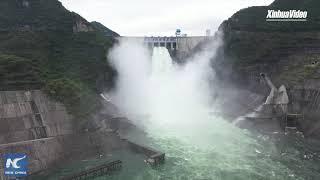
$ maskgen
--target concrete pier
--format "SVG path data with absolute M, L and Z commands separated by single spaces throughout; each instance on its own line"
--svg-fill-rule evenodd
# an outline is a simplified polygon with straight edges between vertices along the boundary
M 128 144 L 128 146 L 132 151 L 143 154 L 146 156 L 145 162 L 153 166 L 155 166 L 164 163 L 165 159 L 165 153 L 163 153 L 149 147 L 135 143 L 129 140 L 126 140 Z

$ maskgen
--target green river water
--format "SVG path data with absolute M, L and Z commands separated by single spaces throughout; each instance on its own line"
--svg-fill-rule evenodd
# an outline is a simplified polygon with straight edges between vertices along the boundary
M 105 179 L 116 180 L 164 180 L 168 179 L 179 180 L 248 180 L 294 180 L 299 179 L 312 180 L 316 180 L 320 178 L 320 158 L 316 148 L 320 148 L 320 144 L 312 143 L 308 143 L 299 134 L 295 135 L 260 135 L 240 129 L 221 119 L 216 117 L 209 123 L 202 124 L 195 128 L 201 128 L 202 133 L 193 134 L 188 132 L 183 133 L 168 129 L 157 128 L 148 129 L 154 133 L 147 135 L 143 141 L 140 136 L 133 133 L 129 134 L 132 140 L 160 150 L 166 153 L 166 159 L 164 164 L 157 167 L 151 167 L 143 162 L 145 158 L 143 155 L 124 150 L 113 154 L 105 155 L 101 158 L 88 160 L 69 165 L 59 169 L 45 179 L 57 179 L 61 176 L 76 172 L 87 167 L 91 167 L 101 163 L 119 159 L 123 161 L 123 166 L 121 170 L 110 175 L 102 177 L 95 178 L 95 180 L 101 180 Z

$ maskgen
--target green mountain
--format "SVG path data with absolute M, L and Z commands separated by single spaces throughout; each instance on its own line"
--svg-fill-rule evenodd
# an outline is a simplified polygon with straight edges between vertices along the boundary
M 228 28 L 234 30 L 244 31 L 263 32 L 286 32 L 309 31 L 320 31 L 320 11 L 319 13 L 320 2 L 316 0 L 277 0 L 268 6 L 259 6 L 246 8 L 241 10 L 236 13 L 230 18 L 222 24 L 223 27 Z M 270 22 L 266 21 L 266 17 L 268 13 L 268 10 L 280 10 L 284 11 L 289 10 L 296 10 L 307 11 L 308 13 L 307 22 Z
M 304 113 L 304 122 L 300 123 L 306 136 L 315 136 L 319 137 L 320 128 L 319 113 L 318 107 L 320 107 L 319 97 L 320 91 L 320 38 L 319 34 L 320 26 L 320 1 L 314 0 L 277 0 L 268 6 L 254 7 L 243 9 L 236 13 L 230 18 L 221 24 L 220 29 L 224 35 L 224 43 L 221 58 L 213 63 L 219 77 L 227 80 L 241 88 L 264 95 L 267 95 L 270 91 L 268 87 L 261 83 L 259 76 L 261 72 L 267 73 L 278 88 L 282 84 L 286 85 L 290 99 L 289 108 L 290 113 Z M 267 10 L 289 10 L 287 9 L 302 10 L 308 11 L 307 22 L 266 22 Z
M 320 77 L 318 71 L 318 66 L 309 66 L 315 61 L 319 59 L 320 50 L 319 47 L 320 44 L 318 32 L 320 28 L 320 2 L 316 0 L 277 0 L 268 6 L 254 7 L 243 9 L 236 13 L 230 18 L 222 23 L 220 28 L 224 33 L 224 52 L 226 56 L 225 60 L 218 62 L 226 67 L 224 76 L 228 76 L 246 86 L 249 84 L 254 85 L 255 77 L 261 72 L 268 72 L 275 80 L 277 84 L 285 83 L 288 87 L 298 85 L 310 79 L 316 79 Z M 303 10 L 308 11 L 307 22 L 269 22 L 265 20 L 269 10 L 289 10 L 287 9 Z
M 61 3 L 57 0 L 0 0 L 0 84 L 1 90 L 14 90 L 43 89 L 52 97 L 64 103 L 71 112 L 80 116 L 84 116 L 96 109 L 98 105 L 95 101 L 96 94 L 104 88 L 110 87 L 112 85 L 115 72 L 110 66 L 106 57 L 108 50 L 113 44 L 116 33 L 106 36 L 106 28 L 99 24 L 99 28 L 93 25 L 77 14 L 69 11 L 63 7 Z

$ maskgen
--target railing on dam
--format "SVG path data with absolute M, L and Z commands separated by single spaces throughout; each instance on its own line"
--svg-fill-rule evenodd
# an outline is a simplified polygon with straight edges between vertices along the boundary
M 62 180 L 81 180 L 90 179 L 92 178 L 101 176 L 109 174 L 114 171 L 119 170 L 122 166 L 122 161 L 118 160 L 116 161 L 110 162 L 110 163 L 98 166 L 81 172 L 77 174 L 75 174 L 71 176 L 62 178 Z
M 177 47 L 177 37 L 144 37 L 144 44 L 146 44 L 149 48 L 158 47 L 165 47 L 169 49 L 170 50 L 176 49 Z
M 172 37 L 174 36 L 169 37 L 163 36 L 165 37 L 160 37 L 161 36 L 157 37 L 144 37 L 144 41 L 147 42 L 177 42 L 177 37 Z
M 134 36 L 122 36 L 118 39 L 125 40 L 134 41 L 144 43 L 147 47 L 151 48 L 156 47 L 165 47 L 169 50 L 177 50 L 183 52 L 189 52 L 199 44 L 199 43 L 211 40 L 213 39 L 213 36 L 177 36 L 179 37 L 171 36 L 152 36 L 150 37 L 146 36 L 142 37 Z

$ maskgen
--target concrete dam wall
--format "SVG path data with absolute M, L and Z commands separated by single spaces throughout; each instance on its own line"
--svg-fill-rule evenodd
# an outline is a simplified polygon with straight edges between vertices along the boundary
M 23 153 L 27 155 L 28 164 L 28 174 L 33 175 L 36 173 L 44 171 L 56 165 L 60 165 L 65 162 L 74 161 L 78 161 L 85 158 L 99 156 L 100 154 L 109 153 L 114 150 L 121 148 L 123 145 L 118 136 L 105 130 L 110 126 L 107 121 L 114 116 L 118 116 L 110 104 L 105 103 L 102 113 L 106 115 L 93 117 L 92 121 L 96 122 L 99 130 L 91 132 L 81 133 L 75 131 L 73 116 L 68 113 L 64 105 L 51 99 L 40 90 L 33 90 L 31 91 L 0 91 L 0 165 L 0 180 L 5 180 L 8 178 L 4 176 L 4 160 L 3 154 L 10 153 Z
M 55 102 L 51 100 L 39 90 L 33 91 L 4 91 L 0 92 L 0 124 L 1 122 L 0 131 L 0 144 L 37 139 L 62 135 L 73 134 L 71 116 L 67 113 L 65 108 L 62 104 Z
M 0 154 L 2 155 L 8 153 L 23 153 L 27 154 L 29 165 L 29 173 L 36 172 L 47 168 L 65 155 L 63 144 L 64 136 L 69 135 L 73 133 L 72 124 L 72 116 L 68 114 L 64 106 L 61 104 L 50 99 L 39 90 L 32 91 L 0 91 Z M 1 155 L 0 179 L 5 179 L 3 169 L 4 162 Z
M 195 36 L 193 37 L 180 37 L 177 42 L 178 42 L 177 58 L 181 58 L 180 59 L 190 56 L 194 51 L 193 52 L 194 48 L 195 48 L 202 43 L 207 41 L 214 37 L 204 36 Z
M 141 37 L 127 37 L 123 36 L 118 38 L 121 42 L 121 40 L 126 41 L 132 41 L 143 44 L 147 47 L 150 48 L 162 46 L 163 47 L 167 47 L 171 55 L 172 54 L 173 54 L 179 59 L 185 58 L 193 53 L 193 49 L 195 48 L 203 42 L 207 41 L 213 38 L 213 36 L 202 36 L 172 37 Z

